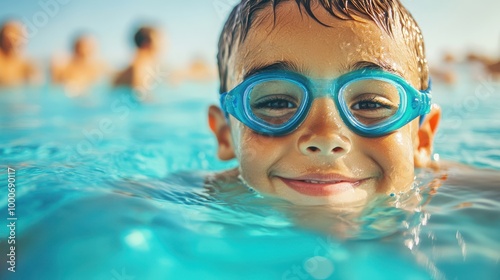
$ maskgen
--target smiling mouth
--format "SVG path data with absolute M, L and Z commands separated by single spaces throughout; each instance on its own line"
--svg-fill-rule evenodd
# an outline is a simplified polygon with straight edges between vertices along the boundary
M 278 177 L 282 181 L 289 187 L 294 190 L 302 194 L 312 196 L 330 196 L 350 191 L 354 191 L 365 179 L 357 179 L 343 178 L 323 180 L 315 178 L 290 178 Z

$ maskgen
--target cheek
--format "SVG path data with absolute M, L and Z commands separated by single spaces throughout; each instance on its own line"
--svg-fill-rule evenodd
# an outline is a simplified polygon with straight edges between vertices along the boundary
M 231 129 L 234 151 L 239 163 L 242 175 L 247 181 L 249 176 L 253 177 L 258 176 L 262 176 L 266 170 L 269 161 L 272 161 L 272 144 L 273 140 L 272 138 L 263 136 L 255 133 L 238 121 L 234 120 L 231 123 Z
M 279 137 L 279 138 L 264 136 L 256 133 L 239 122 L 235 121 L 231 123 L 231 128 L 234 146 L 234 150 L 239 163 L 239 170 L 242 178 L 247 184 L 260 191 L 272 193 L 273 189 L 269 176 L 276 164 L 287 155 L 290 150 L 291 141 L 286 137 Z
M 413 145 L 411 134 L 409 131 L 402 130 L 394 133 L 381 139 L 373 139 L 367 140 L 373 143 L 366 143 L 365 146 L 371 148 L 366 151 L 381 169 L 382 173 L 381 180 L 382 185 L 379 191 L 384 192 L 390 192 L 396 189 L 406 188 L 408 184 L 412 182 L 414 177 L 414 168 Z
M 245 162 L 257 160 L 254 164 L 259 164 L 262 162 L 274 162 L 283 155 L 283 151 L 286 151 L 292 144 L 289 137 L 272 137 L 259 134 L 250 129 L 231 116 L 231 133 L 233 142 L 233 146 L 236 156 L 240 162 L 247 161 Z
M 272 157 L 267 156 L 266 145 L 263 145 L 261 141 L 262 136 L 256 135 L 252 132 L 242 132 L 240 146 L 237 153 L 239 164 L 239 171 L 242 179 L 250 186 L 258 191 L 272 193 L 272 186 L 270 183 L 268 174 L 273 162 Z
M 388 147 L 387 146 L 388 152 L 388 157 L 390 160 L 402 163 L 406 163 L 413 168 L 413 143 L 411 135 L 409 133 L 395 132 L 391 137 Z
M 233 143 L 234 151 L 236 156 L 240 163 L 240 165 L 250 161 L 250 162 L 256 160 L 260 151 L 262 150 L 263 146 L 260 139 L 261 137 L 245 126 L 240 122 L 231 117 L 232 118 L 231 125 L 231 132 Z

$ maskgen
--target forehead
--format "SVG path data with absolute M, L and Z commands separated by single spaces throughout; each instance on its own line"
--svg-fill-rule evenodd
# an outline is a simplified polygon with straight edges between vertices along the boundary
M 416 86 L 419 80 L 417 75 L 415 57 L 411 53 L 397 29 L 394 34 L 390 35 L 383 31 L 373 22 L 365 19 L 343 20 L 333 17 L 323 7 L 316 5 L 312 10 L 318 20 L 330 27 L 325 26 L 298 9 L 297 4 L 291 1 L 280 4 L 276 9 L 276 18 L 273 14 L 272 7 L 265 8 L 258 13 L 246 38 L 237 49 L 233 58 L 230 62 L 229 83 L 230 88 L 242 81 L 244 77 L 260 68 L 279 62 L 285 62 L 296 66 L 298 72 L 312 77 L 323 78 L 332 78 L 351 71 L 353 67 L 361 62 L 368 62 L 377 64 L 404 77 Z

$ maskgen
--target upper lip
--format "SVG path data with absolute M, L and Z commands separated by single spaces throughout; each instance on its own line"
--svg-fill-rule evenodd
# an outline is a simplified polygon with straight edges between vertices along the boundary
M 283 176 L 277 176 L 279 177 L 290 180 L 305 181 L 313 181 L 329 183 L 349 182 L 353 183 L 361 180 L 363 179 L 359 179 L 347 177 L 339 174 L 332 173 L 326 174 L 315 173 L 313 174 L 308 174 L 295 177 Z

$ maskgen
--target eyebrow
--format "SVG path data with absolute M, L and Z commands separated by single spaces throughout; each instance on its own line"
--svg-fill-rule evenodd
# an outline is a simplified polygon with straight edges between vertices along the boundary
M 282 70 L 295 72 L 298 73 L 304 73 L 304 69 L 297 64 L 291 61 L 279 61 L 269 64 L 264 64 L 256 65 L 252 67 L 244 74 L 243 79 L 244 80 L 251 76 L 264 71 Z M 389 64 L 383 61 L 379 61 L 378 63 L 369 61 L 359 61 L 353 64 L 343 67 L 346 73 L 358 70 L 366 69 L 375 70 L 380 70 L 392 73 L 403 77 L 402 72 Z
M 291 72 L 301 73 L 302 68 L 297 65 L 296 63 L 289 61 L 278 61 L 270 64 L 266 64 L 256 65 L 252 67 L 247 71 L 243 77 L 243 81 L 244 80 L 253 75 L 264 71 L 280 70 L 293 71 Z
M 347 66 L 347 72 L 351 72 L 353 71 L 365 69 L 376 70 L 380 70 L 392 73 L 401 76 L 399 77 L 403 77 L 403 73 L 398 69 L 383 61 L 380 61 L 377 63 L 369 61 L 359 61 L 351 65 Z

